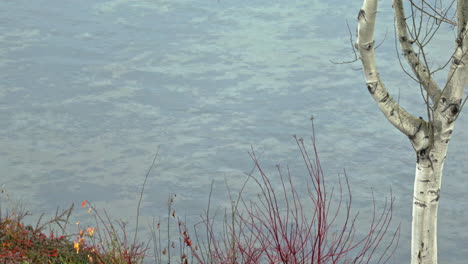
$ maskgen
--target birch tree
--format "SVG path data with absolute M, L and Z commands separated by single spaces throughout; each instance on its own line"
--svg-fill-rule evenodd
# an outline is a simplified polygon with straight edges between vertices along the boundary
M 426 104 L 427 114 L 425 118 L 414 116 L 404 109 L 390 94 L 380 78 L 374 57 L 375 53 L 374 28 L 376 20 L 378 0 L 365 0 L 358 14 L 357 38 L 355 46 L 358 50 L 362 64 L 368 91 L 389 122 L 408 137 L 416 153 L 416 166 L 412 207 L 411 263 L 437 264 L 437 215 L 443 170 L 449 143 L 455 123 L 463 105 L 464 89 L 467 83 L 468 75 L 468 57 L 465 53 L 468 49 L 467 29 L 468 11 L 468 0 L 459 0 L 451 2 L 456 8 L 454 22 L 447 17 L 447 10 L 441 7 L 442 1 L 438 0 L 431 5 L 425 0 L 415 3 L 416 0 L 408 0 L 411 11 L 410 16 L 405 16 L 403 0 L 393 0 L 392 4 L 394 12 L 395 32 L 402 54 L 412 71 L 411 75 L 422 91 L 422 97 Z M 433 78 L 434 71 L 429 66 L 425 45 L 430 42 L 433 36 L 442 23 L 449 23 L 456 27 L 457 33 L 451 59 L 447 61 L 448 69 L 448 75 L 444 85 L 439 86 Z

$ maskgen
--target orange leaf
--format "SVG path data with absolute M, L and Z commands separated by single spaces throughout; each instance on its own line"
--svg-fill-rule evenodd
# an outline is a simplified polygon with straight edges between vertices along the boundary
M 84 208 L 86 205 L 87 204 L 87 200 L 85 200 L 81 203 L 81 207 Z
M 93 228 L 89 227 L 88 226 L 87 231 L 90 236 L 93 236 L 94 232 L 96 228 Z

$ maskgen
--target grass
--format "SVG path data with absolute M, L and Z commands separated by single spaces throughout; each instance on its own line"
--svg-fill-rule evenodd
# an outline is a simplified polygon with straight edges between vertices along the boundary
M 0 207 L 0 263 L 42 263 L 79 264 L 83 263 L 118 264 L 160 263 L 239 264 L 276 263 L 304 264 L 353 263 L 388 263 L 395 254 L 399 238 L 399 227 L 393 232 L 389 232 L 393 209 L 393 196 L 384 206 L 381 212 L 377 214 L 375 200 L 372 205 L 374 211 L 370 226 L 360 235 L 355 231 L 359 213 L 352 213 L 352 194 L 346 173 L 335 190 L 326 184 L 313 133 L 312 140 L 312 151 L 308 151 L 302 138 L 294 137 L 305 166 L 306 178 L 300 183 L 307 189 L 299 191 L 289 168 L 283 169 L 277 164 L 276 168 L 280 183 L 279 187 L 274 185 L 262 167 L 258 156 L 253 149 L 250 153 L 254 169 L 247 175 L 243 188 L 234 200 L 231 196 L 232 206 L 225 210 L 224 218 L 220 220 L 210 212 L 212 184 L 206 210 L 201 217 L 201 221 L 191 227 L 177 215 L 174 208 L 175 194 L 168 198 L 166 224 L 155 220 L 149 225 L 151 240 L 144 242 L 138 241 L 140 207 L 147 179 L 155 165 L 159 149 L 145 177 L 137 207 L 136 231 L 133 238 L 129 237 L 125 222 L 112 220 L 106 210 L 100 210 L 87 200 L 80 205 L 94 218 L 94 227 L 83 228 L 76 222 L 77 232 L 70 232 L 70 217 L 74 206 L 55 214 L 51 220 L 42 223 L 40 218 L 35 226 L 22 224 L 28 213 L 20 209 L 11 210 L 3 215 Z M 248 181 L 254 181 L 261 193 L 254 199 L 244 199 L 243 190 Z M 153 252 L 148 251 L 152 242 Z

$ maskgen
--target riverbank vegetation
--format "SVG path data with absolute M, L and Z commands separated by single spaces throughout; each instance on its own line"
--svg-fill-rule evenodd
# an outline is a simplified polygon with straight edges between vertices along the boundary
M 113 220 L 105 210 L 99 210 L 90 201 L 83 201 L 81 206 L 94 220 L 94 226 L 81 227 L 79 223 L 69 223 L 74 206 L 55 214 L 52 220 L 43 222 L 40 218 L 35 226 L 24 224 L 24 218 L 28 215 L 25 210 L 14 208 L 0 214 L 0 263 L 13 263 L 30 264 L 34 263 L 71 264 L 99 263 L 104 264 L 170 263 L 231 264 L 288 263 L 294 264 L 305 263 L 323 264 L 330 263 L 389 263 L 395 253 L 399 238 L 399 226 L 393 231 L 389 231 L 393 208 L 393 197 L 378 211 L 375 201 L 369 206 L 373 207 L 370 224 L 365 231 L 356 229 L 360 214 L 352 211 L 352 193 L 346 172 L 334 189 L 326 184 L 313 135 L 311 151 L 307 150 L 303 139 L 294 137 L 305 166 L 306 177 L 299 183 L 293 179 L 289 168 L 276 167 L 277 176 L 266 175 L 253 148 L 250 153 L 255 169 L 247 176 L 246 181 L 254 181 L 259 189 L 259 195 L 252 199 L 245 199 L 242 191 L 232 200 L 232 207 L 226 209 L 222 220 L 218 219 L 210 212 L 210 201 L 205 211 L 201 213 L 201 222 L 191 225 L 182 220 L 175 211 L 175 195 L 169 196 L 167 216 L 163 217 L 165 222 L 154 221 L 150 224 L 151 238 L 140 240 L 138 230 L 141 199 L 148 176 L 155 165 L 157 154 L 145 178 L 137 210 L 136 232 L 130 236 L 125 222 Z M 298 191 L 297 186 L 306 186 L 306 191 Z

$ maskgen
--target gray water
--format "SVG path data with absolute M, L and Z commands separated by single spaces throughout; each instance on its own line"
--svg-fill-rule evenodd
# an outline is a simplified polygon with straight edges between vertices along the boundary
M 1 0 L 0 7 L 0 182 L 12 197 L 22 201 L 31 212 L 53 214 L 57 206 L 65 207 L 86 199 L 117 217 L 133 222 L 140 188 L 156 150 L 160 146 L 159 165 L 149 177 L 141 210 L 142 218 L 165 217 L 168 195 L 175 193 L 178 213 L 192 220 L 205 210 L 211 181 L 215 183 L 212 203 L 219 208 L 229 205 L 225 180 L 234 194 L 239 190 L 252 163 L 248 153 L 252 147 L 262 155 L 262 164 L 275 183 L 280 184 L 273 168 L 275 164 L 289 165 L 298 176 L 304 171 L 292 134 L 309 138 L 311 134 L 309 117 L 314 114 L 319 151 L 329 184 L 336 184 L 338 175 L 346 168 L 353 192 L 353 207 L 362 214 L 361 223 L 364 228 L 370 217 L 373 187 L 378 205 L 382 205 L 391 187 L 396 198 L 392 229 L 401 223 L 401 237 L 396 263 L 408 262 L 411 218 L 411 204 L 415 156 L 408 140 L 387 122 L 367 92 L 359 63 L 338 65 L 329 61 L 353 60 L 346 20 L 355 32 L 356 17 L 362 2 L 338 0 L 325 1 L 137 0 L 65 0 Z M 463 111 L 456 125 L 446 165 L 439 212 L 439 263 L 466 263 L 468 239 L 466 189 L 465 177 L 467 172 L 465 151 L 468 147 L 467 112 Z M 381 3 L 376 38 L 378 42 L 385 40 L 377 52 L 377 61 L 383 80 L 396 99 L 416 116 L 424 116 L 425 111 L 418 86 L 402 73 L 395 55 L 391 3 Z M 437 64 L 451 54 L 454 32 L 444 28 L 430 52 Z M 246 197 L 256 192 L 253 182 L 246 190 Z M 87 216 L 78 212 L 74 220 L 83 220 Z

